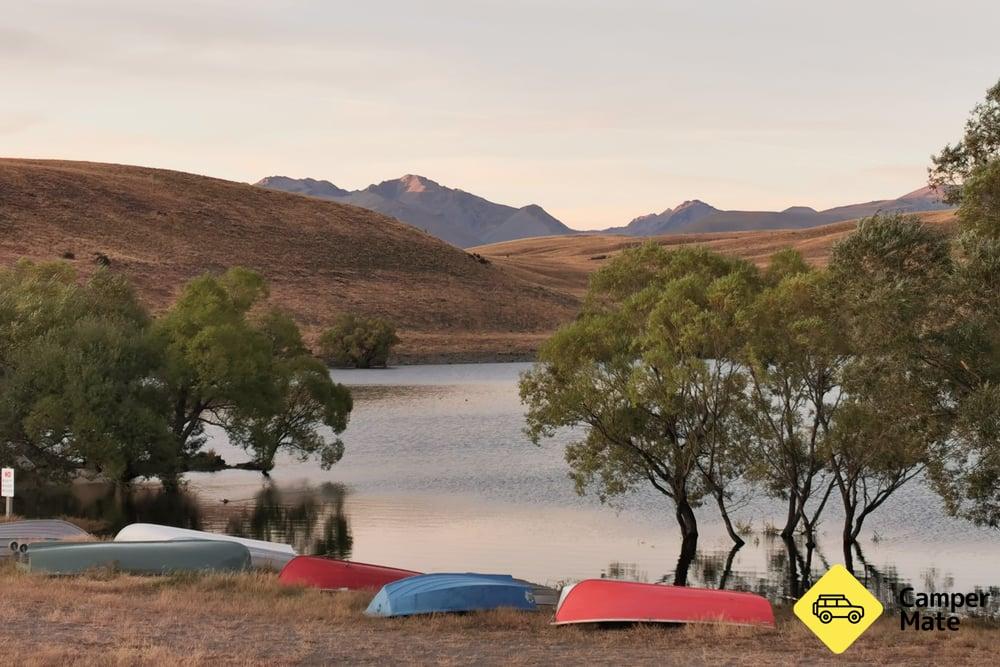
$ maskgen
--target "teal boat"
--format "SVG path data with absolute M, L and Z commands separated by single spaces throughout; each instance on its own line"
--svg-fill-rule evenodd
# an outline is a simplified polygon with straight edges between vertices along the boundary
M 49 574 L 77 574 L 96 569 L 108 569 L 137 575 L 158 575 L 187 572 L 234 572 L 248 570 L 251 566 L 250 552 L 244 545 L 230 542 L 192 541 L 141 542 L 39 543 L 29 545 L 20 566 L 31 572 Z

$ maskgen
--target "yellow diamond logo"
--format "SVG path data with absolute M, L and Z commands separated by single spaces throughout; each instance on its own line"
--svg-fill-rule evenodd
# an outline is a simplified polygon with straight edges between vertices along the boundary
M 883 606 L 843 565 L 834 566 L 810 588 L 794 606 L 794 613 L 832 652 L 839 654 L 843 652 L 873 624 L 883 612 Z

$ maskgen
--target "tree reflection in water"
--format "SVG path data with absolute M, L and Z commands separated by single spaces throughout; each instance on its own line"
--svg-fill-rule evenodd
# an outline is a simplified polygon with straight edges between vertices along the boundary
M 172 493 L 154 486 L 136 486 L 127 491 L 113 485 L 93 483 L 68 486 L 34 487 L 27 483 L 19 488 L 17 512 L 27 517 L 71 517 L 91 532 L 100 536 L 113 536 L 126 525 L 139 522 L 224 533 L 237 536 L 291 544 L 299 553 L 327 555 L 339 558 L 350 558 L 354 540 L 345 507 L 347 491 L 343 485 L 329 483 L 316 487 L 280 490 L 273 486 L 266 486 L 245 502 L 205 501 L 184 487 Z
M 345 508 L 346 489 L 343 485 L 328 483 L 315 488 L 298 489 L 291 491 L 282 491 L 272 486 L 266 487 L 256 494 L 252 507 L 241 510 L 229 510 L 224 532 L 231 535 L 291 544 L 300 553 L 330 556 L 345 559 L 350 557 L 353 545 L 353 538 Z

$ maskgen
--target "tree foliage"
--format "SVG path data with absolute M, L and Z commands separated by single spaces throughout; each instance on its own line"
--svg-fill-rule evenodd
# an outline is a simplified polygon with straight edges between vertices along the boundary
M 954 306 L 954 315 L 944 337 L 946 355 L 938 371 L 949 383 L 947 408 L 955 423 L 951 442 L 931 468 L 931 476 L 949 511 L 984 525 L 1000 527 L 1000 391 L 1000 270 L 1000 87 L 999 83 L 988 91 L 986 100 L 974 109 L 967 123 L 964 138 L 955 147 L 948 146 L 934 159 L 936 179 L 948 177 L 953 185 L 952 200 L 961 202 L 958 212 L 961 234 L 958 245 L 958 260 L 949 294 Z
M 386 320 L 373 317 L 363 317 L 352 314 L 343 314 L 337 318 L 333 326 L 322 334 L 319 342 L 321 354 L 335 366 L 365 368 L 386 367 L 391 349 L 399 342 L 394 326 Z
M 82 285 L 68 264 L 21 264 L 0 273 L 0 455 L 5 463 L 31 468 L 42 478 L 68 477 L 83 469 L 121 483 L 139 476 L 158 476 L 167 488 L 176 486 L 179 475 L 205 457 L 206 426 L 215 425 L 253 454 L 252 468 L 269 471 L 278 450 L 288 449 L 301 458 L 315 456 L 329 466 L 341 457 L 344 445 L 335 436 L 346 428 L 351 403 L 349 391 L 332 382 L 323 364 L 308 354 L 295 323 L 283 314 L 262 310 L 267 291 L 261 276 L 243 269 L 233 269 L 220 276 L 202 276 L 187 285 L 176 303 L 161 317 L 152 319 L 125 280 L 104 268 Z
M 116 480 L 127 479 L 148 470 L 161 458 L 168 445 L 164 406 L 157 388 L 147 381 L 161 359 L 149 336 L 149 318 L 124 280 L 103 270 L 81 286 L 72 270 L 64 265 L 41 265 L 23 262 L 0 274 L 0 438 L 5 464 L 25 463 L 41 476 L 67 476 L 81 468 Z
M 772 285 L 760 293 L 746 322 L 748 343 L 739 355 L 750 381 L 748 388 L 750 406 L 745 415 L 750 430 L 749 477 L 763 483 L 770 493 L 788 501 L 788 510 L 782 536 L 789 539 L 801 522 L 810 537 L 829 496 L 831 483 L 827 475 L 829 454 L 827 439 L 840 403 L 841 374 L 849 353 L 840 333 L 839 308 L 825 272 L 805 270 L 803 264 L 786 255 L 785 263 L 793 269 L 771 272 Z
M 962 203 L 968 193 L 965 187 L 968 179 L 977 175 L 983 169 L 1000 159 L 1000 80 L 988 90 L 984 101 L 975 107 L 966 123 L 963 138 L 954 145 L 946 145 L 937 156 L 932 156 L 932 166 L 929 171 L 931 183 L 940 189 L 949 203 Z
M 258 324 L 258 330 L 269 339 L 274 358 L 270 380 L 275 384 L 277 400 L 262 408 L 254 406 L 228 411 L 225 420 L 227 431 L 234 443 L 254 453 L 254 459 L 249 467 L 267 472 L 273 468 L 276 454 L 284 450 L 302 461 L 316 456 L 325 470 L 342 458 L 344 450 L 343 442 L 335 436 L 345 430 L 352 403 L 350 392 L 341 385 L 332 382 L 325 365 L 307 353 L 298 329 L 289 316 L 270 310 Z M 334 437 L 329 437 L 320 426 L 325 428 Z
M 755 268 L 695 247 L 671 252 L 653 243 L 623 253 L 593 276 L 584 311 L 574 322 L 562 328 L 540 351 L 538 365 L 521 378 L 521 397 L 528 406 L 527 433 L 536 442 L 563 427 L 585 426 L 585 437 L 567 446 L 566 455 L 578 492 L 593 488 L 603 500 L 649 484 L 672 500 L 678 524 L 686 541 L 697 538 L 697 524 L 693 510 L 712 489 L 702 471 L 708 471 L 724 496 L 733 461 L 725 452 L 734 445 L 739 405 L 743 397 L 743 376 L 728 360 L 741 343 L 737 325 L 739 314 L 759 281 Z
M 831 465 L 845 510 L 843 533 L 846 560 L 851 563 L 850 545 L 857 541 L 867 517 L 884 504 L 899 488 L 920 474 L 950 442 L 953 421 L 946 406 L 951 385 L 941 371 L 947 364 L 946 332 L 954 319 L 954 303 L 950 296 L 955 272 L 949 238 L 942 232 L 920 222 L 918 218 L 896 214 L 863 220 L 856 232 L 836 246 L 830 268 L 835 290 L 844 303 L 844 333 L 851 350 L 843 381 L 844 400 L 832 444 Z

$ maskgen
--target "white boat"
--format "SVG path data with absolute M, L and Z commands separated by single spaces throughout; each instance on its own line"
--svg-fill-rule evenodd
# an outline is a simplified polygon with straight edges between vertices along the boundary
M 249 550 L 253 567 L 280 570 L 297 555 L 293 548 L 286 544 L 231 536 L 227 535 L 146 523 L 136 523 L 124 527 L 115 538 L 115 542 L 137 542 L 187 540 L 205 540 L 235 542 L 243 545 Z
M 7 547 L 0 552 L 4 555 L 9 555 L 25 548 L 27 544 L 38 542 L 59 541 L 69 540 L 76 541 L 92 539 L 88 533 L 74 524 L 61 520 L 21 520 L 17 521 L 0 523 L 0 545 Z

